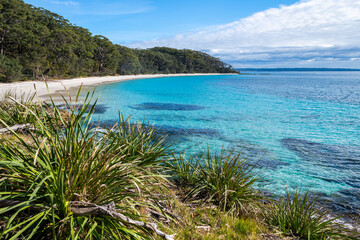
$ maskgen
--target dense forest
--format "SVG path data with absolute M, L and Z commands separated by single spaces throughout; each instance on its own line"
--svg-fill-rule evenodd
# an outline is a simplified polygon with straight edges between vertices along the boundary
M 186 49 L 181 50 L 163 47 L 158 47 L 144 50 L 140 49 L 133 49 L 114 44 L 104 36 L 94 35 L 86 29 L 72 24 L 61 16 L 42 8 L 38 8 L 18 0 L 1 0 L 0 5 L 0 82 L 6 82 L 31 79 L 58 78 L 81 76 L 112 75 L 119 74 L 179 73 L 228 73 L 235 72 L 231 66 L 205 53 Z

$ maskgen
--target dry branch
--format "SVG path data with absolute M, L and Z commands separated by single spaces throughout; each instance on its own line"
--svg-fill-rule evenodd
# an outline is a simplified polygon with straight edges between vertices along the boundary
M 26 132 L 33 131 L 36 129 L 30 124 L 17 124 L 19 125 L 14 125 L 10 127 L 0 128 L 0 135 L 4 134 L 8 134 L 12 132 Z
M 144 228 L 149 231 L 153 232 L 166 240 L 174 240 L 175 234 L 171 235 L 166 234 L 158 229 L 156 223 L 147 223 L 140 221 L 131 219 L 124 215 L 116 211 L 114 202 L 102 206 L 91 203 L 85 202 L 70 202 L 70 209 L 74 216 L 80 216 L 89 215 L 93 216 L 98 215 L 106 215 L 120 220 L 129 224 Z M 21 203 L 21 201 L 7 200 L 0 200 L 0 207 L 6 207 L 13 206 L 17 205 Z M 37 206 L 31 204 L 30 209 L 35 210 L 42 210 Z
M 147 223 L 140 221 L 131 219 L 124 215 L 115 211 L 115 203 L 113 202 L 103 206 L 100 206 L 95 204 L 84 202 L 70 202 L 71 208 L 71 210 L 75 216 L 88 215 L 108 215 L 121 220 L 129 224 L 135 225 L 146 229 L 150 231 L 167 240 L 174 240 L 175 234 L 173 235 L 168 235 L 159 230 L 156 223 Z M 77 204 L 80 204 L 88 206 L 92 206 L 90 207 L 74 207 L 72 206 Z

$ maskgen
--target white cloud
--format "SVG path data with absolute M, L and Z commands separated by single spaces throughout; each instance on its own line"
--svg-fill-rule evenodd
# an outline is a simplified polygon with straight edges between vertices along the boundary
M 261 64 L 269 63 L 273 64 L 278 63 L 280 67 L 282 62 L 289 61 L 294 63 L 307 61 L 309 63 L 322 62 L 322 63 L 338 61 L 344 64 L 347 60 L 351 68 L 360 61 L 350 60 L 360 58 L 360 0 L 304 0 L 292 5 L 269 9 L 228 24 L 201 31 L 177 35 L 170 39 L 163 39 L 130 44 L 134 47 L 146 48 L 156 46 L 164 46 L 202 50 L 206 51 L 225 60 L 233 63 L 237 61 L 245 65 L 251 62 L 255 64 L 257 60 Z

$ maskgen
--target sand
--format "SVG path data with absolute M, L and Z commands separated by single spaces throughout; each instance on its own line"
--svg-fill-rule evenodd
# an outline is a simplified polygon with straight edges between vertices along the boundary
M 95 86 L 100 84 L 104 84 L 139 79 L 166 77 L 189 76 L 214 75 L 223 75 L 221 74 L 151 74 L 147 75 L 125 75 L 113 76 L 93 77 L 75 78 L 71 79 L 47 80 L 48 89 L 44 81 L 29 81 L 25 82 L 5 83 L 0 83 L 0 97 L 9 92 L 16 94 L 16 96 L 20 96 L 23 94 L 27 95 L 32 94 L 36 92 L 40 98 L 47 98 L 49 94 L 54 95 L 52 94 L 64 92 L 65 88 L 75 90 L 73 89 L 78 89 L 81 85 L 86 86 Z

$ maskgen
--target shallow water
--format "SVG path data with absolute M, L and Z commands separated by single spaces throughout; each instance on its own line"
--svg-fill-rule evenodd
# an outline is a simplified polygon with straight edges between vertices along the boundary
M 272 72 L 271 75 L 236 75 L 176 77 L 136 80 L 99 86 L 96 91 L 101 92 L 99 103 L 107 108 L 94 116 L 94 120 L 98 120 L 111 122 L 117 119 L 119 109 L 125 116 L 131 115 L 133 120 L 144 119 L 170 135 L 169 141 L 181 149 L 187 149 L 187 153 L 198 154 L 205 152 L 208 144 L 212 148 L 235 149 L 241 151 L 257 165 L 264 180 L 259 183 L 257 187 L 263 190 L 279 194 L 284 193 L 286 186 L 290 189 L 299 188 L 317 193 L 328 200 L 329 206 L 343 214 L 360 214 L 360 72 Z

